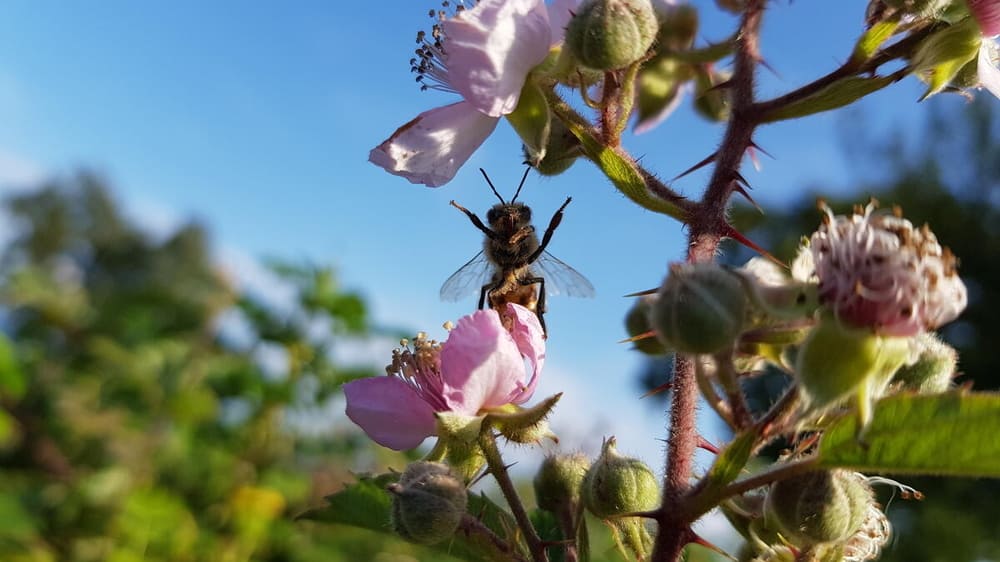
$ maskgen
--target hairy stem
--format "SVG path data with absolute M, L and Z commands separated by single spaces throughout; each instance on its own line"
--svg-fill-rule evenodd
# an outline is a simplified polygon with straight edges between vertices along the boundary
M 692 262 L 708 262 L 714 259 L 719 243 L 728 228 L 725 218 L 727 202 L 734 188 L 736 175 L 744 154 L 752 142 L 752 135 L 756 124 L 750 111 L 754 101 L 755 68 L 758 60 L 758 37 L 766 0 L 750 0 L 741 20 L 734 59 L 734 73 L 731 80 L 732 110 L 726 132 L 716 158 L 716 165 L 704 196 L 689 217 L 689 237 L 688 260 Z M 657 516 L 659 527 L 651 560 L 655 562 L 676 562 L 691 536 L 690 524 L 694 521 L 680 508 L 690 486 L 693 457 L 697 444 L 696 414 L 697 392 L 693 362 L 683 355 L 676 355 L 673 388 L 674 393 L 670 414 L 670 430 L 667 447 L 667 459 L 662 504 Z
M 495 548 L 497 552 L 498 558 L 515 562 L 527 562 L 521 553 L 509 543 L 497 535 L 477 518 L 469 514 L 464 514 L 459 524 L 458 531 L 468 536 L 477 536 L 481 537 Z
M 533 562 L 547 562 L 548 559 L 545 546 L 532 525 L 508 472 L 496 443 L 495 437 L 491 431 L 484 431 L 480 436 L 479 441 L 488 466 L 509 506 L 519 528 L 524 535 Z

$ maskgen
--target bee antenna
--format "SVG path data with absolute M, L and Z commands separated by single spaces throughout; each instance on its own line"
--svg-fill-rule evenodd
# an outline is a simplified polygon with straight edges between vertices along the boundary
M 527 166 L 514 196 L 509 202 L 514 203 L 520 192 L 532 167 Z
M 506 204 L 506 203 L 493 184 L 487 174 L 483 168 L 479 168 L 479 170 L 482 174 L 489 186 L 493 192 L 498 198 L 502 204 Z

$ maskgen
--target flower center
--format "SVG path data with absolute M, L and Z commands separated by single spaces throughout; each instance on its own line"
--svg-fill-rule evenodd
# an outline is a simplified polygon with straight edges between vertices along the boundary
M 386 366 L 386 373 L 390 376 L 394 376 L 401 380 L 415 390 L 419 396 L 436 411 L 447 411 L 448 407 L 443 396 L 443 383 L 440 372 L 440 358 L 441 344 L 435 340 L 427 338 L 426 332 L 419 332 L 412 342 L 404 339 L 399 343 L 402 347 L 393 350 L 392 361 L 390 365 Z
M 421 84 L 421 91 L 431 89 L 455 93 L 457 92 L 450 84 L 447 66 L 447 54 L 445 48 L 446 35 L 440 23 L 457 15 L 466 10 L 464 3 L 460 0 L 453 5 L 449 0 L 444 0 L 440 10 L 430 10 L 429 15 L 435 22 L 432 26 L 430 34 L 424 31 L 418 31 L 416 39 L 418 46 L 415 52 L 416 57 L 410 59 L 411 71 L 417 74 L 416 81 Z

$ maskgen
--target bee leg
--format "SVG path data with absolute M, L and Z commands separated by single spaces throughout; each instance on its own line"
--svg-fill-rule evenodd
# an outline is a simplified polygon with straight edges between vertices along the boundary
M 468 217 L 475 227 L 481 231 L 492 240 L 498 239 L 499 235 L 484 224 L 476 214 L 463 207 L 453 200 L 450 201 L 450 205 L 460 210 Z
M 489 283 L 482 286 L 478 306 L 479 311 L 483 309 L 485 305 L 487 296 L 493 287 L 493 283 Z
M 537 284 L 539 285 L 539 289 L 538 298 L 535 307 L 535 312 L 543 331 L 543 335 L 547 340 L 547 330 L 543 315 L 546 309 L 545 282 L 544 277 L 528 277 L 520 280 L 521 284 L 527 286 Z
M 543 238 L 539 246 L 527 259 L 527 263 L 531 263 L 538 259 L 545 250 L 551 239 L 555 230 L 562 221 L 564 208 L 571 202 L 571 197 L 567 197 L 566 201 L 563 204 L 554 214 L 550 221 L 550 222 L 544 233 Z

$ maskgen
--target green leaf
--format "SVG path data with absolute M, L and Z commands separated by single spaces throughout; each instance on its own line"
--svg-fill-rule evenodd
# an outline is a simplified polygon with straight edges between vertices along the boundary
M 375 476 L 360 476 L 357 482 L 325 498 L 329 505 L 310 510 L 298 516 L 296 519 L 347 525 L 396 536 L 390 525 L 391 497 L 384 487 L 398 479 L 399 473 L 388 473 Z M 426 547 L 465 560 L 508 562 L 511 556 L 491 540 L 485 533 L 456 532 L 453 539 Z M 470 515 L 487 527 L 497 536 L 510 542 L 512 537 L 518 536 L 515 522 L 512 516 L 485 496 L 470 494 L 468 508 Z
M 711 44 L 704 47 L 682 51 L 670 51 L 667 56 L 681 62 L 693 64 L 701 64 L 712 63 L 732 54 L 735 49 L 736 41 L 733 37 L 717 43 Z
M 835 421 L 824 433 L 819 445 L 818 464 L 828 468 L 841 467 L 866 472 L 949 475 L 973 477 L 1000 477 L 1000 422 L 1000 394 L 955 392 L 941 395 L 897 395 L 879 401 L 862 443 L 858 441 L 856 416 L 845 416 Z
M 881 89 L 898 80 L 893 76 L 884 76 L 866 77 L 852 76 L 840 80 L 803 99 L 765 114 L 761 122 L 766 123 L 798 118 L 839 108 L 852 103 L 863 97 Z
M 899 18 L 895 17 L 881 21 L 875 24 L 864 33 L 859 39 L 856 44 L 850 60 L 860 64 L 871 58 L 883 43 L 889 39 L 895 32 L 899 24 Z
M 748 461 L 757 437 L 756 432 L 751 429 L 744 431 L 736 436 L 717 457 L 706 478 L 709 486 L 723 486 L 735 480 L 741 473 Z

